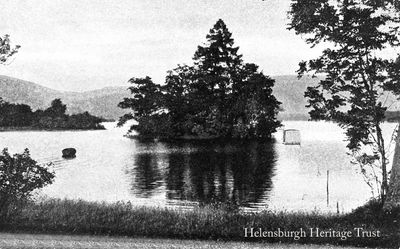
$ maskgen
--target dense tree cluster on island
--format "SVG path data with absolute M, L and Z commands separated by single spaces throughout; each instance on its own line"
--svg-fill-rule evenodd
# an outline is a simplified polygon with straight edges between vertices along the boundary
M 276 118 L 280 103 L 272 94 L 274 80 L 260 72 L 257 65 L 243 62 L 242 57 L 238 52 L 239 48 L 234 46 L 234 41 L 223 20 L 218 20 L 207 36 L 207 44 L 199 46 L 193 57 L 193 65 L 180 65 L 167 73 L 165 85 L 154 84 L 150 77 L 130 79 L 132 98 L 125 98 L 118 106 L 122 108 L 129 108 L 134 111 L 120 118 L 120 124 L 124 124 L 128 120 L 133 119 L 138 122 L 130 128 L 138 132 L 141 137 L 162 138 L 227 138 L 250 139 L 269 139 L 280 123 Z
M 87 130 L 90 129 L 105 129 L 100 123 L 104 121 L 104 119 L 91 115 L 87 112 L 70 115 L 66 114 L 66 105 L 64 105 L 60 99 L 55 99 L 51 102 L 51 106 L 44 110 L 40 110 L 32 111 L 30 105 L 9 103 L 0 98 L 0 128 L 13 129 L 25 128 L 32 129 L 68 130 L 83 129 Z

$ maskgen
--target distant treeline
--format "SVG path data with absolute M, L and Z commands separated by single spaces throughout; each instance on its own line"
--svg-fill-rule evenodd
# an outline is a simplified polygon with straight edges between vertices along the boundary
M 51 102 L 51 106 L 44 110 L 40 110 L 32 111 L 32 109 L 29 105 L 9 103 L 0 98 L 0 128 L 7 128 L 16 129 L 21 128 L 44 129 L 54 129 L 58 130 L 71 129 L 105 129 L 100 123 L 104 121 L 104 119 L 92 115 L 87 112 L 77 114 L 69 115 L 66 114 L 66 105 L 64 105 L 60 99 L 55 99 Z

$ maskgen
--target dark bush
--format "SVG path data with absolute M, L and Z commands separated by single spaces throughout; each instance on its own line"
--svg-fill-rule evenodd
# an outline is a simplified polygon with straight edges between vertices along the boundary
M 16 207 L 19 203 L 28 199 L 34 190 L 39 189 L 53 182 L 54 174 L 50 172 L 47 168 L 39 165 L 30 156 L 29 150 L 27 149 L 21 154 L 15 154 L 11 156 L 6 147 L 0 154 L 0 222 L 7 217 L 11 211 L 11 207 Z

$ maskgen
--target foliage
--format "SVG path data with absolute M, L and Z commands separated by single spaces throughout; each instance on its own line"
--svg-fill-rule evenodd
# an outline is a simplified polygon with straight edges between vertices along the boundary
M 20 48 L 20 45 L 17 45 L 13 48 L 11 47 L 10 42 L 9 35 L 6 35 L 2 37 L 4 38 L 0 38 L 0 64 L 4 64 L 8 59 L 16 53 L 17 53 L 19 48 Z
M 60 99 L 53 100 L 50 107 L 44 110 L 37 110 L 33 112 L 30 106 L 23 104 L 14 104 L 3 101 L 0 97 L 0 127 L 11 128 L 29 127 L 39 129 L 102 129 L 104 128 L 100 123 L 104 121 L 103 119 L 89 114 L 88 112 L 70 115 L 65 114 L 66 110 L 66 105 L 64 105 Z
M 94 116 L 87 112 L 83 112 L 83 113 L 74 114 L 67 116 L 66 126 L 70 129 L 100 129 L 105 128 L 99 123 L 104 122 L 104 119 L 99 117 Z
M 118 105 L 122 108 L 130 108 L 134 112 L 120 118 L 120 125 L 133 118 L 139 123 L 130 128 L 138 131 L 140 135 L 171 138 L 176 137 L 184 137 L 219 138 L 268 139 L 280 124 L 276 119 L 280 102 L 272 94 L 272 88 L 274 84 L 274 80 L 260 72 L 255 64 L 247 64 L 243 62 L 231 34 L 222 20 L 218 20 L 207 36 L 207 43 L 202 46 L 198 46 L 193 58 L 193 66 L 181 65 L 167 73 L 165 85 L 160 85 L 153 83 L 150 77 L 142 78 L 132 78 L 129 82 L 133 85 L 129 88 L 134 97 L 126 98 Z M 160 120 L 162 124 L 158 124 Z
M 29 150 L 27 149 L 21 154 L 10 155 L 7 149 L 4 149 L 0 154 L 0 219 L 7 215 L 10 206 L 26 199 L 31 196 L 32 191 L 39 189 L 47 185 L 52 183 L 54 177 L 54 173 L 49 172 L 47 168 L 39 165 L 30 156 Z
M 215 106 L 220 114 L 224 114 L 232 102 L 233 101 L 232 97 L 236 94 L 237 86 L 240 82 L 238 79 L 242 63 L 241 55 L 238 54 L 238 47 L 234 47 L 234 41 L 224 22 L 220 18 L 206 37 L 208 42 L 203 46 L 198 46 L 198 48 L 194 55 L 193 59 L 201 78 L 196 82 L 197 86 L 196 87 L 205 106 Z
M 11 104 L 4 101 L 0 98 L 0 127 L 5 126 L 29 126 L 33 117 L 32 111 L 30 106 L 23 104 Z
M 135 107 L 133 114 L 138 117 L 148 116 L 152 114 L 157 110 L 160 105 L 161 94 L 159 85 L 153 83 L 150 77 L 147 77 L 143 79 L 137 78 L 132 78 L 128 81 L 134 86 L 128 88 L 133 96 L 133 98 L 124 98 L 123 102 L 119 103 L 119 107 L 124 108 L 128 108 L 132 106 L 136 106 Z
M 117 202 L 113 204 L 88 202 L 80 200 L 63 200 L 52 199 L 37 203 L 33 203 L 25 207 L 19 216 L 11 217 L 3 229 L 22 232 L 49 233 L 108 235 L 160 238 L 229 240 L 274 242 L 281 243 L 297 243 L 347 245 L 395 248 L 400 238 L 399 229 L 400 209 L 394 209 L 392 213 L 384 213 L 374 202 L 360 208 L 349 214 L 341 215 L 297 212 L 291 213 L 284 211 L 265 211 L 257 213 L 248 213 L 220 205 L 209 205 L 202 207 L 188 207 L 183 210 L 152 207 L 135 206 L 130 203 Z M 261 227 L 263 231 L 276 231 L 278 227 L 283 231 L 298 231 L 302 228 L 309 236 L 311 228 L 318 228 L 322 231 L 350 231 L 354 235 L 343 240 L 339 237 L 330 237 L 308 236 L 295 240 L 291 237 L 282 236 L 274 237 L 246 238 L 243 233 L 245 228 L 257 230 Z M 356 236 L 355 228 L 362 228 L 366 231 L 380 231 L 380 237 L 375 238 Z
M 381 125 L 385 118 L 385 95 L 390 91 L 395 94 L 399 94 L 400 85 L 399 78 L 393 77 L 400 74 L 400 67 L 392 60 L 385 59 L 379 56 L 379 50 L 399 45 L 399 38 L 398 25 L 400 21 L 396 4 L 392 1 L 369 1 L 365 0 L 323 1 L 293 0 L 289 14 L 291 20 L 289 28 L 306 37 L 306 41 L 314 47 L 320 43 L 324 43 L 326 47 L 321 56 L 316 59 L 300 62 L 299 76 L 310 72 L 323 75 L 325 79 L 321 80 L 317 86 L 307 88 L 305 95 L 308 99 L 308 107 L 311 107 L 310 115 L 313 120 L 329 120 L 337 122 L 341 127 L 345 128 L 348 142 L 347 146 L 354 157 L 354 162 L 361 165 L 363 171 L 371 164 L 381 171 L 380 193 L 383 200 L 388 190 L 388 152 L 386 148 L 387 144 L 383 137 Z
M 51 106 L 44 111 L 44 115 L 50 117 L 61 117 L 65 116 L 66 108 L 67 110 L 66 105 L 64 105 L 60 99 L 55 99 L 51 102 Z
M 133 125 L 132 128 L 136 130 L 141 136 L 143 138 L 165 137 L 171 137 L 170 130 L 171 123 L 169 119 L 169 115 L 168 115 L 164 113 L 161 114 L 155 114 L 151 116 L 143 116 L 139 118 L 138 119 L 138 123 L 141 125 Z

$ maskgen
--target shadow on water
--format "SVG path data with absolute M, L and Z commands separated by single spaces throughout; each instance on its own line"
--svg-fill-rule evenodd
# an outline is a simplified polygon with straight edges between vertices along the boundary
M 133 166 L 127 172 L 132 180 L 132 192 L 135 196 L 143 198 L 150 198 L 157 194 L 166 193 L 167 200 L 196 202 L 200 204 L 215 203 L 222 203 L 238 205 L 244 207 L 255 208 L 266 205 L 272 186 L 272 178 L 275 170 L 276 154 L 274 142 L 265 143 L 257 142 L 198 142 L 150 143 L 139 142 L 138 144 L 143 150 L 135 155 Z

